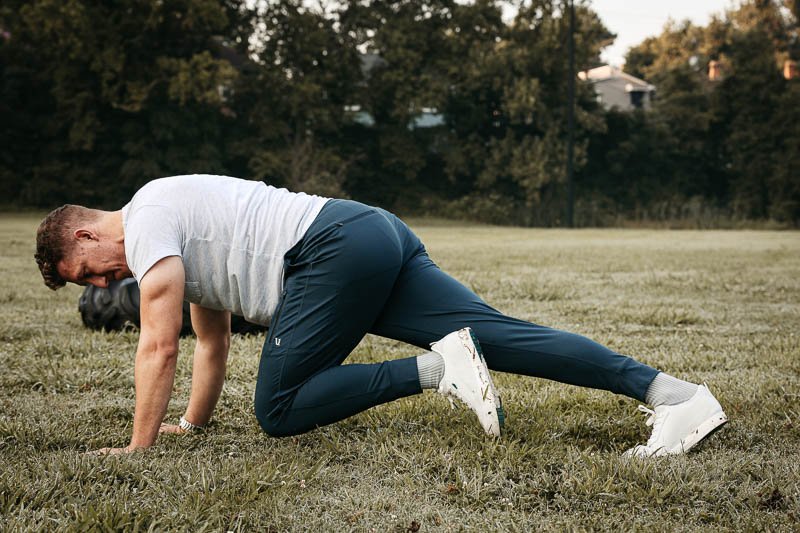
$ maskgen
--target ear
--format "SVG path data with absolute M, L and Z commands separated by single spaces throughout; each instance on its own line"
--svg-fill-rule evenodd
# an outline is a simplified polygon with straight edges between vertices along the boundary
M 76 229 L 74 232 L 74 236 L 78 241 L 85 240 L 98 240 L 97 235 L 93 231 L 86 229 Z

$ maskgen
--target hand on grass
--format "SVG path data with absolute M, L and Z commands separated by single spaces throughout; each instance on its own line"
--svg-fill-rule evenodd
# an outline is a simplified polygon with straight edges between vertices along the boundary
M 159 434 L 184 434 L 189 432 L 178 425 L 162 423 L 159 428 Z
M 129 447 L 121 448 L 117 448 L 107 447 L 96 450 L 86 452 L 86 455 L 97 456 L 114 455 L 118 455 L 130 453 L 136 450 Z

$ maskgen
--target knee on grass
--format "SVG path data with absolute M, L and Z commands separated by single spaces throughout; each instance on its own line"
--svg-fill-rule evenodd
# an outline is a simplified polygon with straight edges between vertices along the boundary
M 288 416 L 284 416 L 283 410 L 274 408 L 274 406 L 266 407 L 256 404 L 255 409 L 255 414 L 260 426 L 265 433 L 271 437 L 286 437 L 300 434 L 305 432 L 306 430 L 294 427 L 287 423 Z
M 293 431 L 286 425 L 270 417 L 257 416 L 258 421 L 260 426 L 265 433 L 271 437 L 283 437 L 295 435 L 301 432 Z

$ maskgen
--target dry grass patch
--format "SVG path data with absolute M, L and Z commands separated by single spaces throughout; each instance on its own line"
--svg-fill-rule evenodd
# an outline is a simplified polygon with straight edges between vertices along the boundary
M 451 411 L 444 399 L 430 393 L 385 405 L 345 421 L 295 438 L 271 439 L 260 433 L 251 406 L 262 337 L 235 337 L 224 393 L 212 427 L 202 435 L 162 438 L 154 450 L 123 457 L 98 458 L 81 455 L 86 449 L 127 443 L 132 423 L 134 333 L 95 333 L 82 328 L 77 311 L 78 287 L 52 293 L 43 286 L 32 259 L 35 218 L 28 216 L 0 216 L 0 455 L 0 530 L 218 530 L 247 531 L 319 530 L 392 531 L 623 529 L 669 531 L 724 530 L 796 530 L 800 519 L 798 391 L 800 387 L 800 243 L 796 232 L 592 230 L 536 230 L 413 221 L 435 260 L 501 310 L 532 321 L 581 333 L 679 376 L 709 383 L 732 418 L 727 427 L 690 456 L 645 462 L 621 460 L 619 453 L 647 436 L 635 401 L 605 393 L 511 375 L 496 375 L 509 415 L 506 436 L 497 442 L 483 437 L 469 412 Z M 415 349 L 393 341 L 368 336 L 350 359 L 365 362 L 410 355 Z M 169 415 L 174 420 L 183 412 L 189 392 L 192 339 L 185 339 Z

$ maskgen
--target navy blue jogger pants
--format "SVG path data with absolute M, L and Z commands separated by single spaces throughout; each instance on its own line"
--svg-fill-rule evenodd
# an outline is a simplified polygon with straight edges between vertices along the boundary
M 415 357 L 370 364 L 342 364 L 367 332 L 426 348 L 447 334 L 469 325 L 481 344 L 487 364 L 493 370 L 540 377 L 565 383 L 607 390 L 644 401 L 646 390 L 658 371 L 579 335 L 553 329 L 503 315 L 434 264 L 419 239 L 400 219 L 381 209 L 346 200 L 328 201 L 301 241 L 285 255 L 284 291 L 261 354 L 255 398 L 255 413 L 263 430 L 271 436 L 295 435 L 348 417 L 373 406 L 421 392 Z

